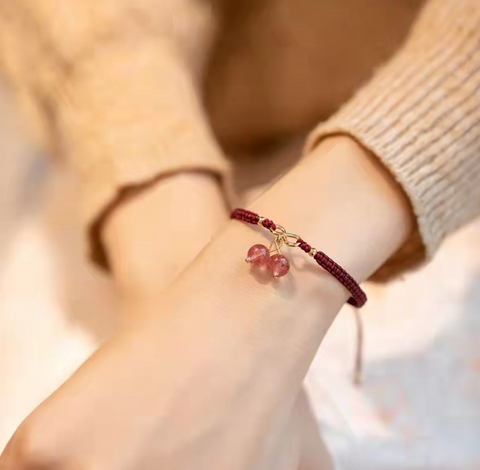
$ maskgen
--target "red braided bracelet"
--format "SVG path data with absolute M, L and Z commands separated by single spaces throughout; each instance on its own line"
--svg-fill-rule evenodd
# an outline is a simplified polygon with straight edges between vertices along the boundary
M 313 257 L 318 264 L 326 271 L 334 277 L 352 294 L 348 303 L 358 308 L 362 307 L 366 303 L 367 299 L 366 295 L 354 278 L 347 273 L 343 268 L 321 251 L 318 251 L 303 240 L 297 235 L 291 233 L 287 233 L 283 227 L 266 218 L 262 217 L 255 213 L 244 209 L 236 209 L 231 213 L 231 218 L 252 224 L 263 226 L 276 236 L 269 249 L 263 245 L 258 244 L 251 247 L 248 253 L 246 261 L 256 266 L 262 266 L 268 268 L 276 279 L 287 274 L 289 270 L 289 262 L 286 257 L 281 254 L 281 249 L 284 244 L 291 247 L 298 247 Z M 277 253 L 271 256 L 271 252 Z

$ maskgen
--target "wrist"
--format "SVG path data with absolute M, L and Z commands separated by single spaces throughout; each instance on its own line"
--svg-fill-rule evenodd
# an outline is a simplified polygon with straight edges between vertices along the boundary
M 256 377 L 267 377 L 279 394 L 295 393 L 333 319 L 350 295 L 339 282 L 315 264 L 304 252 L 289 250 L 287 255 L 292 263 L 292 269 L 286 277 L 268 282 L 259 281 L 242 260 L 252 244 L 271 242 L 271 234 L 259 227 L 245 225 L 232 220 L 210 245 L 171 287 L 162 302 L 164 311 L 173 313 L 160 318 L 154 314 L 159 304 L 151 305 L 154 327 L 147 330 L 165 332 L 169 322 L 180 323 L 182 331 L 189 331 L 188 347 L 201 354 L 205 344 L 227 344 L 233 355 L 253 364 Z M 404 242 L 411 228 L 409 208 L 402 193 L 379 165 L 358 146 L 345 139 L 328 140 L 292 171 L 254 202 L 251 209 L 284 225 L 287 230 L 298 234 L 341 264 L 359 281 L 366 279 Z
M 266 243 L 266 233 L 259 228 L 246 226 L 236 221 L 230 221 L 215 240 L 185 271 L 166 293 L 160 302 L 151 302 L 141 316 L 149 322 L 146 331 L 151 331 L 158 341 L 173 324 L 178 325 L 189 337 L 187 347 L 203 356 L 204 344 L 224 344 L 226 349 L 237 351 L 235 355 L 243 361 L 252 363 L 257 374 L 277 385 L 282 392 L 297 390 L 320 344 L 336 314 L 348 298 L 348 292 L 333 278 L 314 264 L 310 258 L 303 253 L 298 253 L 298 258 L 289 257 L 296 267 L 283 279 L 267 282 L 259 281 L 244 260 L 248 248 L 255 243 Z M 158 315 L 159 304 L 164 314 Z
M 230 221 L 215 240 L 196 260 L 169 289 L 163 303 L 165 309 L 190 318 L 207 322 L 213 319 L 213 324 L 225 322 L 232 324 L 243 335 L 249 336 L 260 347 L 266 343 L 280 346 L 286 356 L 295 356 L 289 353 L 290 345 L 302 343 L 316 349 L 338 311 L 350 295 L 337 280 L 324 271 L 307 255 L 299 250 L 287 254 L 293 266 L 288 275 L 278 280 L 257 277 L 255 271 L 244 260 L 248 249 L 255 243 L 269 244 L 270 234 L 259 227 L 248 226 L 236 221 Z M 152 304 L 152 313 L 157 308 Z
M 328 140 L 292 171 L 254 202 L 252 208 L 257 212 L 280 223 L 289 231 L 296 233 L 335 260 L 359 281 L 365 280 L 401 246 L 411 230 L 411 215 L 402 192 L 375 160 L 353 141 L 341 138 Z M 316 349 L 339 309 L 348 298 L 349 294 L 338 281 L 319 267 L 304 252 L 289 250 L 287 256 L 293 264 L 288 276 L 276 282 L 259 282 L 242 261 L 251 245 L 258 243 L 268 244 L 272 235 L 259 227 L 247 226 L 233 220 L 174 287 L 171 296 L 177 304 L 173 311 L 193 312 L 196 318 L 202 315 L 228 317 L 237 322 L 240 331 L 249 331 L 263 325 L 258 335 L 263 341 L 272 342 L 289 350 L 288 345 L 302 343 L 312 352 Z
M 299 165 L 251 205 L 254 211 L 273 219 L 289 230 L 298 234 L 331 257 L 341 265 L 360 282 L 367 279 L 401 247 L 408 237 L 413 227 L 412 212 L 403 191 L 393 178 L 381 165 L 376 158 L 349 137 L 334 137 L 326 140 L 302 160 Z
M 206 172 L 183 172 L 162 177 L 150 184 L 138 189 L 121 202 L 105 222 L 103 233 L 103 240 L 110 258 L 113 274 L 124 295 L 131 297 L 159 296 L 161 292 L 195 257 L 209 242 L 221 223 L 226 220 L 228 214 L 222 190 L 219 181 L 212 175 Z
M 231 221 L 217 238 L 172 288 L 168 296 L 172 304 L 170 310 L 189 317 L 191 321 L 225 320 L 234 325 L 237 331 L 256 340 L 253 349 L 271 348 L 282 364 L 290 364 L 298 360 L 302 364 L 308 364 L 307 358 L 311 359 L 339 309 L 350 295 L 339 282 L 315 264 L 304 252 L 289 250 L 287 255 L 292 263 L 292 269 L 285 278 L 265 283 L 257 280 L 243 260 L 248 249 L 255 243 L 269 244 L 272 235 L 259 227 L 247 226 L 237 221 Z M 255 211 L 280 223 L 289 231 L 296 233 L 335 260 L 359 281 L 365 280 L 401 246 L 411 230 L 411 218 L 405 198 L 390 177 L 361 147 L 347 139 L 331 139 L 306 158 L 301 164 L 261 196 L 252 206 Z

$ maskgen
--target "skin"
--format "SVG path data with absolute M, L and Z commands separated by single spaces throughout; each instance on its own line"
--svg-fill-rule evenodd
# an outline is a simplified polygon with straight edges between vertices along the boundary
M 133 469 L 326 470 L 332 467 L 302 390 L 302 380 L 332 321 L 349 296 L 342 286 L 299 251 L 288 253 L 293 266 L 288 277 L 276 282 L 258 279 L 243 261 L 249 246 L 268 241 L 268 233 L 229 219 L 220 183 L 208 173 L 191 172 L 166 176 L 121 202 L 104 223 L 103 238 L 122 300 L 123 327 L 56 392 L 25 420 L 0 458 L 0 470 L 20 470 L 34 468 L 120 470 Z M 403 194 L 394 181 L 367 151 L 347 137 L 335 137 L 322 142 L 315 150 L 249 206 L 281 223 L 330 255 L 360 281 L 365 280 L 399 248 L 412 230 L 411 212 Z M 182 18 L 181 27 L 170 28 L 167 20 L 160 36 L 170 51 L 173 47 L 183 59 L 172 64 L 191 77 L 192 94 L 198 101 L 183 102 L 185 116 L 202 119 L 197 110 L 202 99 L 198 93 L 218 21 L 217 12 L 208 10 L 206 2 L 164 0 L 157 14 L 166 18 Z
M 166 291 L 146 290 L 139 296 L 136 279 L 132 290 L 125 288 L 126 327 L 88 361 L 81 369 L 27 419 L 17 432 L 0 461 L 1 470 L 33 467 L 125 469 L 130 468 L 209 469 L 213 468 L 279 470 L 328 468 L 328 457 L 309 453 L 308 416 L 300 386 L 318 347 L 348 294 L 336 280 L 316 267 L 301 252 L 289 255 L 294 267 L 288 277 L 276 282 L 259 282 L 242 260 L 249 246 L 261 241 L 264 233 L 236 221 L 226 222 L 213 240 Z M 359 145 L 343 137 L 326 141 L 251 205 L 252 209 L 280 221 L 326 251 L 360 281 L 366 279 L 400 247 L 412 228 L 411 213 L 401 191 L 381 167 Z M 107 226 L 105 238 L 111 245 L 117 277 L 130 257 L 152 256 L 149 250 L 132 252 L 132 234 L 124 235 L 126 221 L 142 213 L 132 209 L 154 195 L 147 193 L 131 201 L 132 206 L 113 215 Z M 146 228 L 156 220 L 149 216 L 142 225 Z

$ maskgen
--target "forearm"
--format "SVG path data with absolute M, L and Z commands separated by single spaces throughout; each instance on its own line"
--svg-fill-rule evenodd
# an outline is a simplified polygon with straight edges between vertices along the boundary
M 265 284 L 258 281 L 243 260 L 249 247 L 256 243 L 264 243 L 269 233 L 231 220 L 221 233 L 174 285 L 162 306 L 162 312 L 171 312 L 193 332 L 183 347 L 190 348 L 200 344 L 198 354 L 204 354 L 204 344 L 219 345 L 218 356 L 229 357 L 219 346 L 229 343 L 232 353 L 231 360 L 238 356 L 249 357 L 256 365 L 253 374 L 262 386 L 275 384 L 277 390 L 293 393 L 298 386 L 332 321 L 349 294 L 336 280 L 316 265 L 313 260 L 298 250 L 287 253 L 293 265 L 289 275 L 277 281 Z M 252 204 L 254 210 L 273 219 L 306 239 L 340 263 L 359 281 L 365 280 L 401 246 L 412 227 L 409 208 L 401 191 L 381 167 L 356 144 L 344 139 L 333 139 L 321 146 L 295 169 Z M 161 315 L 157 319 L 160 330 L 166 317 Z M 158 311 L 158 304 L 153 306 L 153 311 Z

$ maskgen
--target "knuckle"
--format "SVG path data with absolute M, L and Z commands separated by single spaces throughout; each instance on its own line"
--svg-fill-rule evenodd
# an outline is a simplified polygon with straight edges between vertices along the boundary
M 63 468 L 56 452 L 54 451 L 55 447 L 46 433 L 36 426 L 29 422 L 21 426 L 12 439 L 7 448 L 6 453 L 6 459 L 10 464 L 8 469 L 23 470 L 58 469 Z

